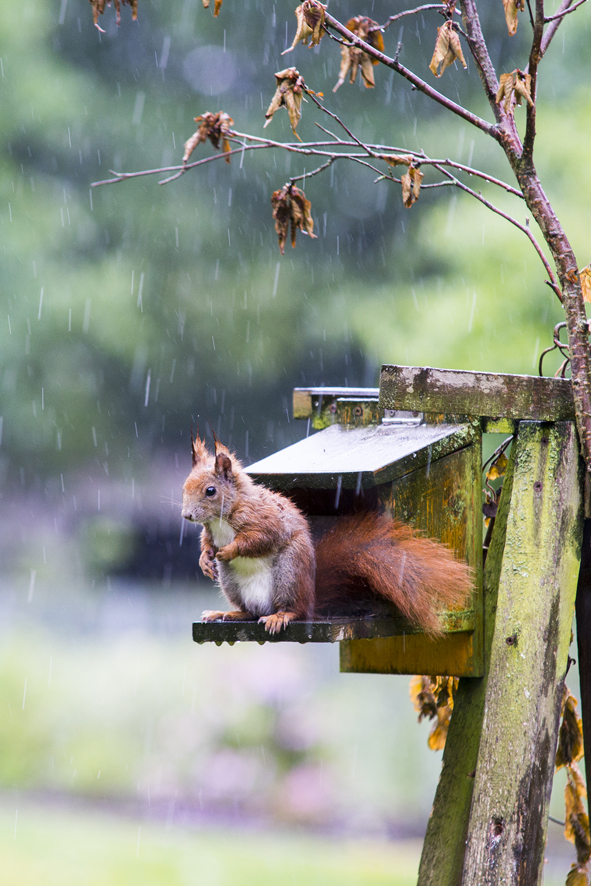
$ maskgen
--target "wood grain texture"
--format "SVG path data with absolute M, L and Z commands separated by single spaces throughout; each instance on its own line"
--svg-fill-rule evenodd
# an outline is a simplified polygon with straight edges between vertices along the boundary
M 424 843 L 419 872 L 418 886 L 456 886 L 460 883 L 470 811 L 486 696 L 486 683 L 494 628 L 498 587 L 501 571 L 514 473 L 515 446 L 511 452 L 483 577 L 484 605 L 483 669 L 484 677 L 480 679 L 460 679 L 442 762 L 442 768 Z
M 384 365 L 381 370 L 379 407 L 390 409 L 417 410 L 428 413 L 464 414 L 492 419 L 550 421 L 573 420 L 575 413 L 571 380 L 532 376 L 508 375 L 492 373 L 388 365 Z
M 518 434 L 513 489 L 501 569 L 484 711 L 462 879 L 464 886 L 534 885 L 541 882 L 548 810 L 553 776 L 561 700 L 569 647 L 580 556 L 582 521 L 581 475 L 575 424 L 568 422 L 551 425 L 521 423 Z

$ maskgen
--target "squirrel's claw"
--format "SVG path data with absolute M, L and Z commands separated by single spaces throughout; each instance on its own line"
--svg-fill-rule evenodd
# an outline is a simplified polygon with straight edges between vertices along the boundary
M 258 621 L 265 626 L 265 630 L 272 635 L 279 633 L 284 628 L 295 618 L 294 613 L 280 611 L 270 615 L 260 617 Z
M 204 551 L 201 555 L 199 562 L 200 568 L 205 575 L 216 582 L 219 578 L 218 566 L 215 559 L 215 555 L 213 551 Z

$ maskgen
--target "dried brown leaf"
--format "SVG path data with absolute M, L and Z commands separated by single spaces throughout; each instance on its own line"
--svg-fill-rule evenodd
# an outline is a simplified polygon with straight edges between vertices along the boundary
M 317 0 L 305 0 L 302 4 L 296 8 L 295 13 L 297 21 L 297 30 L 292 45 L 281 54 L 284 55 L 292 51 L 300 41 L 307 46 L 310 39 L 310 47 L 318 45 L 324 33 L 323 29 L 326 7 Z
M 487 471 L 486 478 L 487 483 L 489 483 L 505 476 L 506 471 L 508 464 L 508 460 L 505 453 L 501 452 L 497 458 L 492 463 Z
M 440 77 L 446 69 L 457 59 L 467 69 L 467 64 L 464 58 L 459 36 L 455 29 L 452 21 L 448 20 L 439 28 L 433 55 L 429 68 L 436 77 Z
M 101 31 L 104 30 L 98 25 L 99 16 L 104 13 L 105 7 L 110 6 L 114 3 L 116 14 L 116 22 L 119 27 L 121 20 L 121 6 L 127 5 L 131 7 L 132 13 L 132 20 L 137 20 L 137 12 L 138 0 L 89 0 L 92 6 L 93 20 L 96 27 Z
M 579 274 L 584 301 L 591 302 L 591 263 L 581 270 Z
M 409 687 L 409 693 L 415 709 L 419 715 L 419 723 L 425 717 L 431 719 L 436 716 L 437 705 L 432 682 L 430 677 L 417 675 L 412 677 Z
M 591 873 L 588 864 L 580 865 L 575 863 L 571 868 L 566 880 L 565 886 L 591 886 Z
M 341 51 L 341 63 L 338 80 L 332 92 L 336 92 L 344 82 L 348 73 L 351 84 L 355 82 L 359 68 L 361 68 L 362 77 L 366 88 L 373 88 L 375 84 L 373 68 L 378 62 L 361 49 L 351 45 L 343 45 Z M 346 24 L 346 28 L 380 52 L 384 52 L 384 43 L 379 24 L 368 17 L 358 16 L 349 20 Z
M 509 35 L 511 36 L 515 35 L 518 24 L 518 12 L 525 10 L 525 0 L 503 0 L 506 21 Z
M 501 74 L 499 84 L 499 88 L 496 97 L 497 105 L 503 100 L 503 107 L 506 114 L 513 114 L 513 98 L 516 105 L 520 105 L 523 97 L 533 107 L 533 102 L 530 91 L 531 87 L 531 75 L 525 74 L 517 68 L 514 72 Z
M 311 238 L 317 237 L 313 232 L 313 220 L 311 214 L 311 202 L 306 199 L 304 192 L 291 183 L 287 183 L 283 188 L 274 192 L 271 199 L 276 231 L 278 235 L 279 247 L 283 255 L 288 233 L 291 229 L 291 245 L 295 248 L 297 230 L 307 233 Z
M 561 722 L 559 730 L 558 743 L 555 765 L 559 769 L 581 759 L 584 754 L 583 733 L 582 720 L 578 717 L 576 709 L 578 702 L 565 684 L 563 694 Z
M 270 123 L 275 112 L 282 106 L 287 108 L 293 133 L 298 137 L 296 130 L 301 114 L 301 107 L 304 85 L 304 80 L 296 69 L 292 67 L 275 74 L 277 84 L 275 93 L 265 115 L 266 117 L 265 127 Z
M 192 153 L 198 144 L 209 139 L 214 148 L 219 149 L 221 143 L 223 153 L 230 152 L 230 144 L 228 139 L 234 120 L 227 114 L 221 111 L 216 113 L 208 112 L 193 119 L 200 124 L 197 130 L 185 143 L 184 147 L 183 164 L 187 163 Z M 230 163 L 230 158 L 226 157 L 226 162 Z
M 411 166 L 414 160 L 414 159 L 411 155 L 389 154 L 383 154 L 378 157 L 383 160 L 391 166 L 395 167 L 400 165 Z
M 577 854 L 577 861 L 579 865 L 587 863 L 591 856 L 591 839 L 589 829 L 589 819 L 585 807 L 585 802 L 587 795 L 585 784 L 581 773 L 576 763 L 572 763 L 566 767 L 567 779 L 565 790 L 565 827 L 564 834 L 566 839 L 574 844 Z
M 410 208 L 419 197 L 421 183 L 424 175 L 420 170 L 410 165 L 407 173 L 401 176 L 402 194 L 403 204 L 406 208 Z
M 222 4 L 222 0 L 215 0 L 214 5 L 214 17 L 218 16 Z M 210 0 L 202 0 L 204 8 L 208 8 L 210 4 Z
M 446 677 L 413 676 L 409 688 L 410 696 L 416 711 L 419 713 L 419 723 L 424 718 L 435 720 L 428 738 L 428 747 L 433 750 L 440 750 L 444 748 L 454 703 L 454 696 L 458 683 L 457 678 Z

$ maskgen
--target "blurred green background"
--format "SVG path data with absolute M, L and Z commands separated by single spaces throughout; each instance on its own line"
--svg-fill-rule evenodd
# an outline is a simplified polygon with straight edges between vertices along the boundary
M 243 881 L 410 883 L 413 879 L 439 766 L 407 698 L 407 679 L 337 675 L 336 650 L 282 647 L 211 649 L 191 644 L 190 623 L 212 602 L 210 586 L 197 578 L 196 532 L 186 532 L 180 546 L 180 490 L 189 465 L 190 422 L 213 429 L 248 462 L 305 436 L 306 427 L 290 420 L 291 389 L 302 384 L 376 385 L 381 362 L 532 373 L 561 313 L 527 238 L 469 198 L 450 189 L 423 190 L 418 205 L 404 210 L 398 186 L 374 182 L 376 174 L 341 164 L 305 182 L 318 238 L 298 237 L 297 249 L 278 253 L 270 195 L 311 161 L 263 151 L 207 165 L 164 187 L 153 176 L 91 190 L 112 169 L 129 171 L 178 164 L 198 113 L 225 110 L 240 131 L 261 135 L 276 71 L 293 64 L 359 137 L 460 160 L 511 181 L 498 146 L 440 111 L 390 72 L 376 68 L 376 90 L 345 84 L 335 95 L 340 49 L 326 37 L 314 51 L 302 46 L 282 58 L 295 33 L 294 1 L 226 0 L 217 19 L 196 0 L 140 0 L 138 23 L 125 7 L 119 29 L 109 8 L 95 30 L 86 0 L 22 0 L 0 5 L 0 260 L 2 312 L 0 338 L 0 855 L 10 883 L 76 883 L 221 883 Z M 589 259 L 591 96 L 589 61 L 590 14 L 585 8 L 566 19 L 541 68 L 536 166 L 583 266 Z M 432 12 L 394 24 L 385 35 L 387 52 L 402 40 L 402 61 L 435 83 L 428 69 L 440 16 Z M 500 2 L 480 5 L 483 25 L 498 72 L 525 66 L 529 29 L 524 15 L 515 38 L 508 38 Z M 490 120 L 472 65 L 446 71 L 436 87 Z M 330 11 L 343 19 L 365 13 L 382 22 L 405 5 L 373 0 L 364 6 L 331 0 Z M 315 124 L 336 128 L 308 102 L 298 130 L 304 141 L 323 137 Z M 524 222 L 524 205 L 486 185 L 485 195 Z M 265 131 L 272 139 L 293 138 L 283 110 Z M 558 875 L 569 867 L 568 846 Z M 212 152 L 202 144 L 192 159 Z

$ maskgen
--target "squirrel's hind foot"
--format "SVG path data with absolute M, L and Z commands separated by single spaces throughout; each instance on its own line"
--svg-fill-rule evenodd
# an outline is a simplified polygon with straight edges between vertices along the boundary
M 240 610 L 232 611 L 211 611 L 207 610 L 202 613 L 202 623 L 217 621 L 253 620 L 254 616 L 249 612 Z
M 287 627 L 290 622 L 296 618 L 296 614 L 293 612 L 280 611 L 270 615 L 260 617 L 258 621 L 264 625 L 267 632 L 273 635 L 279 633 L 282 629 Z

